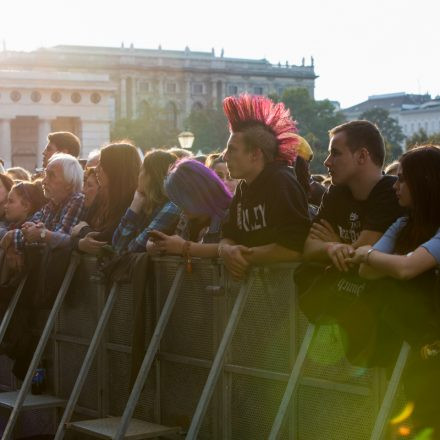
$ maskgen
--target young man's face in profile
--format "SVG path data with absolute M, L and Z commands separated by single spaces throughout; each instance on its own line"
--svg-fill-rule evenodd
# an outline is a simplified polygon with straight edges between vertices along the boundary
M 43 168 L 46 168 L 49 160 L 55 153 L 59 152 L 59 151 L 54 143 L 50 142 L 48 142 L 42 154 L 43 154 Z
M 228 142 L 227 147 L 224 153 L 224 158 L 226 162 L 230 175 L 234 179 L 244 179 L 253 173 L 255 165 L 255 154 L 245 144 L 242 138 L 242 134 L 238 132 L 231 135 Z
M 323 164 L 328 168 L 332 181 L 332 185 L 343 185 L 348 183 L 356 174 L 357 170 L 356 153 L 352 153 L 346 142 L 346 136 L 345 132 L 338 132 L 330 139 L 329 148 L 329 154 Z

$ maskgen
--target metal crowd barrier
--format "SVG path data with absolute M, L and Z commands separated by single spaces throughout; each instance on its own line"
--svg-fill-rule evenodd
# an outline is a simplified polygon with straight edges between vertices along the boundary
M 106 438 L 146 438 L 133 429 L 126 434 L 131 419 L 171 427 L 179 427 L 180 438 L 248 440 L 269 439 L 356 439 L 381 438 L 396 394 L 407 351 L 402 353 L 388 387 L 382 371 L 354 368 L 344 359 L 341 338 L 334 327 L 312 328 L 296 307 L 293 277 L 295 265 L 283 264 L 253 269 L 246 283 L 242 285 L 231 280 L 220 263 L 213 260 L 194 260 L 192 273 L 184 273 L 181 258 L 159 257 L 154 259 L 155 288 L 146 290 L 146 340 L 151 344 L 132 391 L 129 385 L 134 292 L 130 284 L 118 284 L 108 291 L 93 257 L 83 256 L 64 300 L 60 299 L 58 316 L 46 353 L 51 362 L 48 372 L 49 392 L 61 401 L 67 401 L 67 408 L 53 408 L 52 434 L 58 429 L 56 438 L 85 438 L 90 435 Z M 2 358 L 0 364 L 0 388 L 10 391 L 15 386 L 8 370 L 9 364 Z M 19 405 L 13 408 L 3 438 L 11 438 L 13 425 L 18 433 L 23 432 L 19 417 Z M 23 399 L 30 384 L 28 372 L 17 402 Z M 182 276 L 176 283 L 176 273 Z

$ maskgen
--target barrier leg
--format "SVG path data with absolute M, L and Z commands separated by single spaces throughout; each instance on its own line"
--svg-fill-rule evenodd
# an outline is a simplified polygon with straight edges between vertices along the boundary
M 0 325 L 0 345 L 3 341 L 3 339 L 16 306 L 20 297 L 26 281 L 28 279 L 26 274 L 21 281 L 8 305 L 2 321 Z
M 118 287 L 117 283 L 114 283 L 111 289 L 102 312 L 90 344 L 79 373 L 65 408 L 55 436 L 55 440 L 61 440 L 64 436 L 66 423 L 70 420 L 76 405 L 91 366 L 94 359 L 111 313 L 116 300 Z
M 211 398 L 221 372 L 226 351 L 231 341 L 243 311 L 249 293 L 253 278 L 252 273 L 243 284 L 240 289 L 238 296 L 236 300 L 218 349 L 216 354 L 205 385 L 198 403 L 187 434 L 186 438 L 191 440 L 196 439 L 208 407 Z
M 383 435 L 385 426 L 388 420 L 392 405 L 394 401 L 400 381 L 403 372 L 410 352 L 410 347 L 408 343 L 404 342 L 401 349 L 389 383 L 372 432 L 370 439 L 373 440 L 380 440 Z
M 128 400 L 114 439 L 119 440 L 123 439 L 127 431 L 131 419 L 138 401 L 152 364 L 159 348 L 159 345 L 168 322 L 175 304 L 182 280 L 183 280 L 184 266 L 179 266 L 172 286 L 164 305 L 144 358 L 140 368 Z
M 73 422 L 69 424 L 70 428 L 95 437 L 103 438 L 122 439 L 126 436 L 132 438 L 154 438 L 179 432 L 180 428 L 170 428 L 143 421 L 132 419 L 133 414 L 152 364 L 159 348 L 159 345 L 175 304 L 180 287 L 183 280 L 184 266 L 180 265 L 177 270 L 173 283 L 164 305 L 139 371 L 128 400 L 122 417 L 114 417 L 91 420 Z
M 315 324 L 309 324 L 307 330 L 296 359 L 284 394 L 269 435 L 268 440 L 277 440 L 279 437 L 284 419 L 288 410 L 290 401 L 297 386 L 302 368 L 309 348 L 312 340 L 315 328 Z
M 7 424 L 2 437 L 2 440 L 8 440 L 12 438 L 14 428 L 28 392 L 31 386 L 31 383 L 34 372 L 40 361 L 54 325 L 56 317 L 60 309 L 73 277 L 80 260 L 78 255 L 73 255 L 62 284 L 59 290 L 53 306 L 46 323 L 30 364 L 26 375 L 16 399 Z

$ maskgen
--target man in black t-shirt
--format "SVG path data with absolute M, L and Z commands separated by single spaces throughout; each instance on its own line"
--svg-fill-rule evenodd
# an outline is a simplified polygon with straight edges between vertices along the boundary
M 286 261 L 296 261 L 300 259 L 310 225 L 306 196 L 295 177 L 294 170 L 290 167 L 296 156 L 296 146 L 298 142 L 295 125 L 283 104 L 275 104 L 267 98 L 260 96 L 241 95 L 240 97 L 230 97 L 225 99 L 224 104 L 225 113 L 230 123 L 231 135 L 224 155 L 231 177 L 242 180 L 237 188 L 229 210 L 229 217 L 223 227 L 222 234 L 223 238 L 219 246 L 219 255 L 223 257 L 226 266 L 235 278 L 243 277 L 249 265 Z
M 383 176 L 382 171 L 385 153 L 384 141 L 377 127 L 367 121 L 352 121 L 334 128 L 330 132 L 329 154 L 324 163 L 329 170 L 332 180 L 332 185 L 324 196 L 318 213 L 305 244 L 304 253 L 305 260 L 331 261 L 340 271 L 347 271 L 348 267 L 345 260 L 356 247 L 374 244 L 394 221 L 404 213 L 399 205 L 393 187 L 396 178 L 392 176 Z

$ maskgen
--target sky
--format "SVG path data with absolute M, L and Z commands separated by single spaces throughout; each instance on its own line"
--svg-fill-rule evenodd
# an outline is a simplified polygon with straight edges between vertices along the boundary
M 225 56 L 258 59 L 265 58 L 273 63 L 300 64 L 304 56 L 308 65 L 313 55 L 316 75 L 315 98 L 339 101 L 344 108 L 366 100 L 369 95 L 400 92 L 440 94 L 440 30 L 438 26 L 440 0 L 368 0 L 303 0 L 272 0 L 268 2 L 260 0 L 149 0 L 101 0 L 0 0 L 0 40 L 4 41 L 8 50 L 29 50 L 63 44 L 119 47 L 123 41 L 126 47 L 133 43 L 136 48 L 157 48 L 160 43 L 163 49 L 182 50 L 188 45 L 191 50 L 210 51 L 213 47 L 218 55 L 224 49 Z

